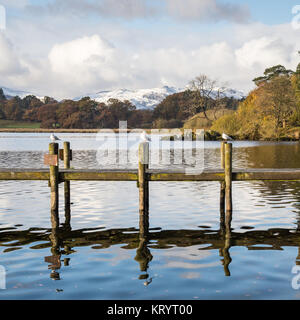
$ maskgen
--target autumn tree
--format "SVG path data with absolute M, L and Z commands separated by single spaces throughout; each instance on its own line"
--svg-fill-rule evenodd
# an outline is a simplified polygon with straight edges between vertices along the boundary
M 21 104 L 22 108 L 27 109 L 39 108 L 40 107 L 43 105 L 43 102 L 39 99 L 33 95 L 29 95 L 25 97 L 22 100 Z
M 295 94 L 290 77 L 286 76 L 279 76 L 266 83 L 262 86 L 261 91 L 258 97 L 258 102 L 261 107 L 264 114 L 270 115 L 274 118 L 276 131 L 280 128 L 285 128 L 288 118 L 292 115 L 295 110 L 296 106 L 296 98 Z
M 300 62 L 297 67 L 297 69 L 294 75 L 293 80 L 293 84 L 297 100 L 298 105 L 300 108 Z M 300 52 L 299 53 L 300 55 Z
M 59 127 L 57 112 L 56 112 L 59 107 L 60 106 L 56 103 L 52 104 L 48 104 L 43 106 L 38 109 L 37 116 L 37 121 L 41 122 L 41 128 L 55 128 Z
M 184 120 L 191 116 L 191 110 L 189 110 L 189 106 L 193 103 L 194 95 L 190 90 L 186 90 L 186 91 L 167 96 L 161 103 L 157 105 L 153 112 L 153 116 L 155 120 L 160 119 L 167 120 L 176 119 L 180 120 Z
M 44 104 L 50 104 L 57 103 L 57 102 L 54 98 L 47 96 L 45 96 L 43 100 L 44 100 Z
M 5 119 L 18 121 L 23 119 L 22 118 L 24 113 L 24 109 L 22 107 L 22 101 L 19 97 L 15 97 L 11 99 L 6 101 L 2 104 L 2 110 L 5 116 Z

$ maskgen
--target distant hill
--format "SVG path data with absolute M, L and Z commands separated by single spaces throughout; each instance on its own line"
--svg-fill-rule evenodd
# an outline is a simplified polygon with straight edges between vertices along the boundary
M 82 95 L 73 99 L 74 101 L 78 101 L 84 97 L 89 97 L 93 100 L 98 102 L 107 103 L 109 99 L 117 99 L 121 101 L 129 100 L 137 109 L 152 110 L 166 98 L 166 97 L 187 90 L 184 88 L 180 88 L 165 86 L 161 88 L 145 89 L 132 90 L 126 89 L 121 89 L 109 91 L 99 91 L 98 93 Z M 29 95 L 34 95 L 43 102 L 44 97 L 35 93 L 27 91 L 23 91 L 0 86 L 2 88 L 5 95 L 8 99 L 18 96 L 23 99 L 25 97 Z M 232 89 L 227 89 L 224 95 L 227 97 L 232 97 L 238 100 L 245 98 L 245 96 L 243 92 Z
M 76 98 L 73 100 L 79 100 L 83 97 L 87 96 L 96 101 L 106 103 L 110 99 L 117 99 L 121 101 L 129 100 L 137 109 L 153 109 L 168 96 L 185 90 L 172 87 L 165 86 L 161 88 L 147 89 L 131 90 L 125 89 L 121 89 L 110 91 L 101 91 L 97 93 L 93 94 L 87 94 Z
M 145 89 L 134 90 L 122 89 L 110 91 L 101 91 L 97 93 L 93 94 L 89 94 L 83 95 L 74 99 L 76 101 L 77 101 L 84 97 L 89 97 L 93 100 L 99 102 L 106 103 L 110 99 L 117 99 L 121 101 L 129 100 L 138 109 L 148 109 L 152 110 L 168 96 L 177 93 L 182 92 L 186 90 L 185 88 L 178 88 L 165 86 L 161 88 Z M 224 95 L 227 97 L 231 97 L 240 100 L 246 97 L 243 92 L 232 89 L 227 89 Z

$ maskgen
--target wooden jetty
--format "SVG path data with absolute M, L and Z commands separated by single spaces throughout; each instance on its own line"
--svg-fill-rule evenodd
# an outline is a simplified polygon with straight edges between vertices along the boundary
M 300 232 L 300 221 L 296 233 L 281 229 L 262 231 L 249 231 L 242 233 L 234 233 L 231 228 L 233 206 L 232 202 L 232 184 L 236 181 L 300 181 L 300 169 L 233 169 L 232 164 L 232 144 L 223 141 L 221 145 L 221 170 L 205 170 L 199 173 L 188 173 L 184 170 L 159 170 L 149 168 L 149 142 L 139 144 L 139 161 L 137 170 L 124 170 L 70 169 L 70 163 L 72 159 L 72 152 L 69 142 L 64 142 L 64 148 L 60 151 L 58 143 L 50 143 L 49 148 L 49 154 L 45 155 L 44 160 L 45 164 L 49 165 L 49 169 L 0 169 L 0 180 L 36 180 L 47 181 L 50 188 L 51 200 L 50 205 L 52 229 L 45 233 L 43 228 L 41 233 L 32 233 L 31 230 L 26 231 L 2 230 L 0 246 L 8 246 L 10 251 L 15 246 L 45 240 L 50 237 L 50 243 L 45 246 L 51 248 L 51 256 L 45 258 L 45 262 L 50 262 L 51 278 L 58 279 L 60 274 L 56 271 L 61 267 L 61 252 L 71 253 L 74 246 L 93 245 L 100 249 L 115 244 L 127 244 L 128 247 L 138 249 L 135 259 L 140 265 L 140 270 L 146 272 L 152 257 L 148 240 L 157 240 L 157 248 L 166 248 L 172 245 L 178 245 L 182 247 L 200 244 L 207 244 L 211 246 L 202 250 L 218 249 L 222 260 L 225 275 L 230 276 L 229 266 L 232 260 L 229 250 L 232 246 L 244 246 L 251 250 L 266 250 L 265 246 L 255 247 L 261 244 L 270 246 L 269 250 L 280 250 L 282 246 L 299 246 Z M 216 181 L 220 183 L 220 229 L 207 231 L 199 230 L 185 230 L 149 231 L 149 182 L 172 181 L 176 182 L 191 181 Z M 138 236 L 135 229 L 98 230 L 88 229 L 72 231 L 71 226 L 71 212 L 70 208 L 71 198 L 71 181 L 136 181 L 139 191 L 139 225 Z M 59 183 L 64 183 L 65 221 L 62 228 L 59 228 Z M 64 168 L 59 168 L 59 160 L 64 161 Z M 300 249 L 295 263 L 300 264 Z M 19 240 L 13 244 L 6 244 L 12 240 Z M 63 264 L 68 265 L 69 261 L 66 257 Z
M 139 147 L 139 162 L 137 170 L 124 170 L 70 169 L 70 163 L 72 159 L 72 152 L 69 142 L 64 142 L 64 148 L 60 151 L 58 143 L 49 143 L 49 154 L 45 155 L 44 160 L 45 164 L 49 165 L 49 169 L 0 169 L 0 180 L 35 180 L 48 181 L 51 195 L 51 202 L 50 206 L 51 214 L 51 220 L 53 228 L 58 228 L 59 224 L 59 184 L 64 182 L 65 211 L 67 220 L 71 218 L 70 210 L 71 194 L 70 181 L 136 181 L 139 189 L 139 211 L 141 216 L 149 214 L 149 183 L 163 181 L 173 181 L 179 182 L 188 181 L 192 182 L 197 181 L 216 181 L 220 182 L 220 208 L 221 212 L 226 212 L 226 220 L 231 219 L 233 207 L 232 202 L 232 183 L 236 181 L 300 181 L 300 169 L 234 169 L 232 166 L 232 143 L 222 142 L 221 147 L 221 169 L 217 170 L 205 170 L 199 173 L 187 173 L 184 169 L 180 170 L 149 169 L 149 142 L 141 143 Z M 64 160 L 64 168 L 59 168 L 59 160 Z M 144 227 L 142 222 L 139 227 Z

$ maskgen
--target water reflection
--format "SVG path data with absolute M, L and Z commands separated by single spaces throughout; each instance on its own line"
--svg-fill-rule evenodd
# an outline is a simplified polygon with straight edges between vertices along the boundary
M 245 247 L 249 250 L 283 250 L 283 247 L 298 247 L 298 255 L 295 259 L 296 265 L 300 265 L 300 220 L 298 224 L 298 228 L 294 230 L 280 228 L 264 230 L 246 230 L 251 228 L 245 227 L 246 232 L 234 232 L 231 227 L 232 214 L 221 212 L 220 217 L 220 229 L 207 228 L 203 230 L 162 230 L 149 228 L 149 215 L 140 215 L 140 229 L 126 228 L 103 230 L 92 228 L 73 230 L 68 222 L 57 228 L 48 229 L 36 228 L 31 228 L 27 230 L 19 231 L 15 228 L 6 228 L 0 229 L 1 236 L 0 241 L 0 246 L 5 247 L 4 253 L 38 242 L 38 245 L 31 246 L 31 250 L 50 248 L 51 255 L 43 258 L 48 265 L 51 279 L 60 280 L 60 270 L 62 266 L 70 266 L 72 255 L 79 247 L 89 247 L 99 250 L 122 244 L 124 249 L 136 249 L 134 260 L 139 263 L 140 278 L 146 286 L 155 281 L 151 275 L 151 261 L 155 259 L 150 249 L 164 249 L 175 246 L 186 248 L 199 245 L 199 250 L 218 250 L 220 257 L 220 263 L 223 267 L 225 277 L 231 276 L 230 266 L 234 261 L 230 254 L 230 249 L 236 246 Z
M 138 228 L 128 228 L 138 225 L 138 192 L 134 184 L 72 182 L 72 214 L 68 203 L 65 207 L 65 218 L 58 228 L 49 228 L 48 198 L 49 189 L 41 183 L 1 182 L 1 212 L 0 241 L 3 262 L 10 268 L 12 287 L 18 281 L 33 287 L 26 272 L 36 267 L 36 278 L 48 289 L 63 283 L 64 293 L 73 298 L 74 282 L 86 282 L 85 292 L 91 292 L 89 297 L 99 297 L 99 287 L 103 287 L 102 298 L 121 298 L 135 290 L 137 298 L 151 298 L 158 295 L 174 283 L 172 296 L 183 298 L 197 296 L 202 285 L 205 290 L 227 288 L 224 298 L 234 296 L 236 286 L 243 282 L 246 286 L 237 292 L 247 293 L 252 280 L 256 282 L 257 272 L 269 273 L 272 283 L 284 297 L 292 264 L 300 265 L 300 182 L 235 182 L 233 191 L 235 210 L 232 215 L 225 212 L 221 191 L 219 196 L 219 183 L 150 183 L 150 212 L 140 213 Z M 258 168 L 263 167 L 288 168 L 299 167 L 300 160 L 299 143 L 258 144 L 234 142 L 234 168 Z M 43 151 L 25 151 L 21 152 L 0 152 L 1 166 L 38 168 L 43 166 Z M 80 140 L 74 152 L 73 168 L 97 168 L 96 150 L 80 150 Z M 220 168 L 220 143 L 207 143 L 205 154 L 205 168 Z M 16 293 L 12 290 L 12 295 L 28 298 L 27 292 Z M 284 260 L 280 271 L 273 266 L 280 260 Z M 261 280 L 261 290 L 270 284 L 266 280 Z M 34 287 L 31 291 L 38 297 L 41 292 Z M 33 204 L 40 214 L 32 214 Z M 44 288 L 44 298 L 51 297 Z M 209 297 L 216 297 L 219 293 L 212 293 Z M 198 272 L 185 272 L 188 268 Z M 197 227 L 199 222 L 207 226 Z M 120 292 L 118 286 L 127 289 Z M 175 155 L 171 151 L 171 162 Z M 85 293 L 74 298 L 85 297 Z M 178 285 L 183 291 L 178 293 Z M 61 185 L 61 196 L 64 191 Z M 216 280 L 210 278 L 211 273 Z M 90 228 L 97 225 L 102 227 Z

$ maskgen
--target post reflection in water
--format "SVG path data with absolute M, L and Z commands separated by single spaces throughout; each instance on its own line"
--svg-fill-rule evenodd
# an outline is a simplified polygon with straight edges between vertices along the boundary
M 62 227 L 49 229 L 41 228 L 32 228 L 20 231 L 15 229 L 11 230 L 3 229 L 1 231 L 0 246 L 7 248 L 2 252 L 9 252 L 29 245 L 30 243 L 35 244 L 33 248 L 35 250 L 49 248 L 51 253 L 50 256 L 45 257 L 45 262 L 47 262 L 51 271 L 50 277 L 59 281 L 62 267 L 69 265 L 71 254 L 83 247 L 92 247 L 108 248 L 112 246 L 125 245 L 127 248 L 136 250 L 135 259 L 139 264 L 140 278 L 147 285 L 154 279 L 149 276 L 150 263 L 155 258 L 150 251 L 149 246 L 151 240 L 151 248 L 162 249 L 173 247 L 188 248 L 194 246 L 201 246 L 200 250 L 207 250 L 207 244 L 209 246 L 208 250 L 218 250 L 222 258 L 222 262 L 225 276 L 231 276 L 230 266 L 234 261 L 230 256 L 230 249 L 234 247 L 245 247 L 249 250 L 283 250 L 283 247 L 293 247 L 298 249 L 300 246 L 300 221 L 298 218 L 298 229 L 273 228 L 266 230 L 247 230 L 244 232 L 234 232 L 231 227 L 232 214 L 221 211 L 220 228 L 216 230 L 211 229 L 189 230 L 167 230 L 153 229 L 149 228 L 149 214 L 140 215 L 140 230 L 133 228 L 113 229 L 95 228 L 72 230 L 70 225 L 63 225 Z M 295 264 L 299 265 L 300 260 L 297 254 L 295 256 Z
M 52 270 L 50 274 L 50 278 L 54 280 L 60 280 L 60 275 L 58 271 L 61 267 L 61 255 L 67 255 L 73 252 L 68 245 L 64 245 L 64 240 L 63 242 L 64 237 L 67 233 L 71 232 L 71 219 L 70 200 L 65 205 L 65 222 L 62 228 L 59 228 L 59 225 L 56 220 L 55 215 L 51 213 L 51 221 L 52 227 L 50 236 L 49 236 L 51 244 L 51 256 L 45 257 L 44 261 L 51 264 L 47 267 Z M 70 258 L 64 258 L 63 263 L 64 261 L 64 266 L 69 266 Z M 63 250 L 60 248 L 64 248 Z
M 231 247 L 244 247 L 250 250 L 282 250 L 289 247 L 299 249 L 294 258 L 295 265 L 300 265 L 300 219 L 297 215 L 297 225 L 294 229 L 280 228 L 272 228 L 265 230 L 251 230 L 245 227 L 243 232 L 235 232 L 232 228 L 231 224 L 234 217 L 231 211 L 225 211 L 223 194 L 224 188 L 221 183 L 220 212 L 220 223 L 219 228 L 213 229 L 172 230 L 150 229 L 149 224 L 149 210 L 140 213 L 139 228 L 101 229 L 95 228 L 72 230 L 71 225 L 71 211 L 67 210 L 64 223 L 59 226 L 52 216 L 52 229 L 38 228 L 32 228 L 25 230 L 9 229 L 5 228 L 1 229 L 0 246 L 5 248 L 4 253 L 25 247 L 32 243 L 35 250 L 49 248 L 51 254 L 44 259 L 50 270 L 50 279 L 60 280 L 62 269 L 70 264 L 70 258 L 73 252 L 83 247 L 89 247 L 97 249 L 107 248 L 120 245 L 125 245 L 126 249 L 136 250 L 134 259 L 138 264 L 139 278 L 145 285 L 149 285 L 154 279 L 151 274 L 151 263 L 155 258 L 149 248 L 162 249 L 173 247 L 187 248 L 199 245 L 199 250 L 218 250 L 220 265 L 224 270 L 224 274 L 227 278 L 233 274 L 230 267 L 234 261 L 230 255 Z M 265 184 L 266 189 L 259 189 L 266 194 L 275 194 L 280 191 L 281 186 Z M 294 197 L 299 197 L 300 185 L 295 185 Z M 298 213 L 300 208 L 295 206 Z
M 219 230 L 209 230 L 209 232 L 201 230 L 174 230 L 158 231 L 149 233 L 149 211 L 140 212 L 139 228 L 138 233 L 132 233 L 133 229 L 115 229 L 100 231 L 96 231 L 100 228 L 77 230 L 72 231 L 70 223 L 65 222 L 61 228 L 52 228 L 49 236 L 51 243 L 51 256 L 45 257 L 45 262 L 49 263 L 48 269 L 51 269 L 50 278 L 56 280 L 60 280 L 59 270 L 62 265 L 61 256 L 71 254 L 76 251 L 72 250 L 71 242 L 74 246 L 90 246 L 98 243 L 106 247 L 112 246 L 121 243 L 131 244 L 136 243 L 138 236 L 138 243 L 134 260 L 139 263 L 140 273 L 139 279 L 147 286 L 152 282 L 153 278 L 149 276 L 149 263 L 152 261 L 153 257 L 148 246 L 150 240 L 156 240 L 158 248 L 163 248 L 169 245 L 186 246 L 186 247 L 207 244 L 211 244 L 210 249 L 219 249 L 219 253 L 224 270 L 224 275 L 227 277 L 231 276 L 229 266 L 232 261 L 230 254 L 230 248 L 233 246 L 246 246 L 250 250 L 266 250 L 266 247 L 260 247 L 257 245 L 270 245 L 269 250 L 282 250 L 281 246 L 291 246 L 298 247 L 298 255 L 296 258 L 296 265 L 300 265 L 300 218 L 296 230 L 280 229 L 258 230 L 248 231 L 244 233 L 239 233 L 233 232 L 231 227 L 232 217 L 232 211 L 225 212 L 224 206 L 220 205 L 220 226 Z M 32 241 L 40 241 L 44 239 L 45 235 L 36 234 L 36 239 L 32 239 L 32 235 L 29 229 L 28 233 Z M 64 258 L 63 262 L 64 266 L 69 266 L 70 258 Z M 14 239 L 18 238 L 18 231 L 11 231 Z M 21 231 L 20 238 L 24 238 L 24 232 Z M 118 238 L 112 237 L 118 234 Z M 70 222 L 67 215 L 66 219 Z M 221 185 L 221 194 L 223 189 Z
M 220 235 L 222 238 L 224 242 L 224 247 L 219 250 L 219 254 L 223 257 L 222 262 L 224 269 L 225 276 L 230 276 L 229 264 L 230 264 L 232 260 L 230 256 L 229 250 L 231 246 L 231 230 L 232 214 L 232 210 L 227 210 L 225 215 L 225 183 L 221 181 L 220 186 Z
M 145 209 L 145 211 L 141 210 L 140 209 L 139 218 L 139 245 L 136 251 L 136 253 L 135 260 L 139 263 L 140 267 L 140 271 L 143 273 L 139 277 L 140 280 L 145 280 L 144 285 L 148 285 L 152 282 L 152 278 L 149 279 L 149 275 L 147 272 L 149 267 L 149 263 L 152 259 L 153 257 L 148 247 L 147 248 L 148 243 L 149 231 L 149 208 L 148 203 Z M 149 192 L 148 187 L 145 191 Z
M 46 262 L 51 264 L 47 267 L 52 270 L 50 276 L 53 280 L 60 280 L 60 276 L 58 271 L 61 267 L 61 258 L 60 243 L 58 233 L 58 228 L 52 228 L 52 231 L 50 236 L 50 240 L 52 245 L 51 250 L 51 256 L 45 257 L 45 262 Z
M 138 280 L 142 280 L 144 285 L 147 286 L 154 280 L 149 274 L 149 263 L 154 259 L 149 248 L 148 249 L 149 240 L 157 240 L 160 246 L 164 247 L 170 243 L 176 243 L 181 245 L 180 240 L 186 238 L 191 239 L 191 242 L 187 242 L 186 246 L 190 246 L 214 241 L 218 243 L 222 240 L 223 245 L 219 248 L 220 256 L 222 257 L 221 262 L 224 268 L 225 276 L 231 276 L 229 266 L 232 260 L 229 251 L 231 247 L 231 233 L 232 211 L 227 211 L 225 215 L 223 194 L 226 192 L 223 183 L 221 183 L 220 214 L 220 228 L 217 232 L 217 237 L 212 237 L 210 233 L 206 233 L 205 231 L 183 230 L 152 232 L 150 238 L 149 227 L 149 207 L 147 206 L 144 211 L 140 209 L 139 218 L 138 243 L 134 260 L 139 263 L 141 273 Z M 44 261 L 49 264 L 47 268 L 51 269 L 50 278 L 54 280 L 61 280 L 59 271 L 62 265 L 62 255 L 68 255 L 75 252 L 70 244 L 73 243 L 75 247 L 78 244 L 76 240 L 82 245 L 91 245 L 97 243 L 105 244 L 104 248 L 117 244 L 112 240 L 111 235 L 120 234 L 120 243 L 125 243 L 136 242 L 136 234 L 130 235 L 126 233 L 127 229 L 112 230 L 108 230 L 101 232 L 89 232 L 95 230 L 99 230 L 99 228 L 94 229 L 72 230 L 71 225 L 71 214 L 70 205 L 67 205 L 65 213 L 65 221 L 60 228 L 56 220 L 51 215 L 52 228 L 49 237 L 51 244 L 51 256 L 44 257 Z M 63 266 L 69 266 L 70 258 L 63 258 Z

